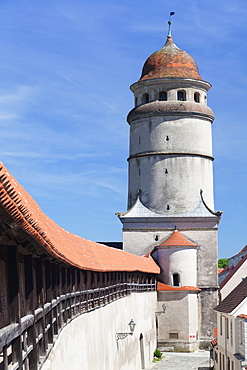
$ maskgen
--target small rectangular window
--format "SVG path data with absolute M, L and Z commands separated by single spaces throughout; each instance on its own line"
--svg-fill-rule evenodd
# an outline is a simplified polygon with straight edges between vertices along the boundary
M 169 339 L 178 339 L 178 333 L 169 333 Z

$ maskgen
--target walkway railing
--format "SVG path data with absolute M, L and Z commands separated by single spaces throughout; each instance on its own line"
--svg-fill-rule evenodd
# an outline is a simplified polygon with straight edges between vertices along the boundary
M 0 370 L 14 370 L 19 369 L 32 370 L 36 370 L 41 368 L 63 327 L 76 317 L 82 314 L 102 307 L 118 299 L 126 296 L 134 292 L 146 292 L 155 290 L 155 284 L 121 283 L 110 286 L 69 293 L 60 296 L 50 302 L 45 304 L 43 308 L 36 309 L 33 314 L 22 317 L 20 323 L 14 323 L 0 329 Z

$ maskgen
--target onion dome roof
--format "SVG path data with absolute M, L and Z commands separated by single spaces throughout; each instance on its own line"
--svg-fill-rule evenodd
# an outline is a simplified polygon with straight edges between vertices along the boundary
M 180 49 L 175 45 L 171 36 L 168 36 L 165 44 L 162 48 L 151 55 L 146 61 L 143 67 L 142 73 L 141 77 L 139 81 L 143 81 L 152 79 L 169 78 L 187 78 L 192 79 L 203 80 L 199 74 L 198 68 L 195 61 L 191 55 L 184 51 Z

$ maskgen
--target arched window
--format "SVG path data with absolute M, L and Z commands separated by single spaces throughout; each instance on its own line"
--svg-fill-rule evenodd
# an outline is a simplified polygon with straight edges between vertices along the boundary
M 142 101 L 143 99 L 143 104 L 150 102 L 149 101 L 149 95 L 150 94 L 147 93 L 143 94 L 143 98 Z
M 183 90 L 181 90 L 177 92 L 177 100 L 181 101 L 185 101 L 186 99 L 186 92 Z
M 167 92 L 166 91 L 162 91 L 160 92 L 159 93 L 159 100 L 162 101 L 167 101 Z
M 138 104 L 138 99 L 139 98 L 135 97 L 135 106 L 139 105 Z
M 194 100 L 196 103 L 200 103 L 200 94 L 197 92 L 195 92 L 194 95 Z
M 180 275 L 178 273 L 174 273 L 173 276 L 173 286 L 180 286 Z

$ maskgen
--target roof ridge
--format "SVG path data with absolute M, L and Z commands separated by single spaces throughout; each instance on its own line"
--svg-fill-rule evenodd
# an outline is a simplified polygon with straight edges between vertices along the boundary
M 247 255 L 246 253 L 235 266 L 231 269 L 231 267 L 229 267 L 229 270 L 231 270 L 229 273 L 220 284 L 219 287 L 220 285 L 220 291 L 223 288 L 230 279 L 237 271 L 241 266 L 247 259 Z
M 225 297 L 221 303 L 214 308 L 216 311 L 230 314 L 233 310 L 237 308 L 242 301 L 247 298 L 247 277 L 246 277 L 235 288 Z

